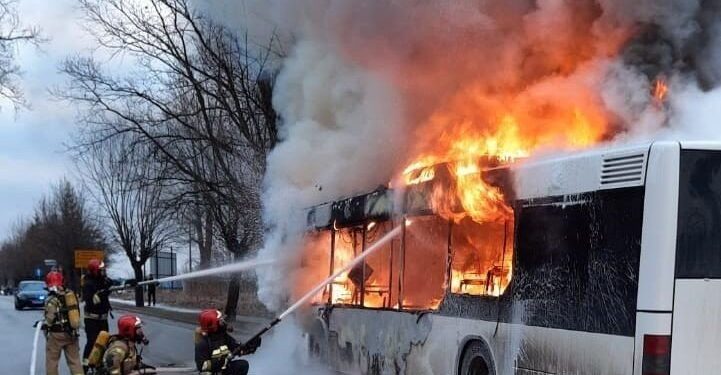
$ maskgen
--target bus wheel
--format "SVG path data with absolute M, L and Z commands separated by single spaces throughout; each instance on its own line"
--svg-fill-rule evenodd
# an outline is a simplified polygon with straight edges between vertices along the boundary
M 468 343 L 465 348 L 460 367 L 459 375 L 495 375 L 495 369 L 492 365 L 492 360 L 490 351 L 482 342 L 474 340 Z

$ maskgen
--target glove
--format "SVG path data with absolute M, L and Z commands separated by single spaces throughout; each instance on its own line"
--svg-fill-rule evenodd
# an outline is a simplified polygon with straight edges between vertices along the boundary
M 255 353 L 257 349 L 261 346 L 261 337 L 257 337 L 252 340 L 245 344 L 244 343 L 243 349 L 243 353 L 246 354 L 250 354 Z

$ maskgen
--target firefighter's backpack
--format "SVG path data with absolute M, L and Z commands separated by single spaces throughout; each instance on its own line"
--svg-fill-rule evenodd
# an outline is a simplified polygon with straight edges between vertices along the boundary
M 112 336 L 106 331 L 101 331 L 98 335 L 91 352 L 88 358 L 88 366 L 92 368 L 98 368 L 102 363 L 103 357 Z
M 80 313 L 78 301 L 77 297 L 75 293 L 71 291 L 66 291 L 64 295 L 65 308 L 67 309 L 67 316 L 68 322 L 70 326 L 73 330 L 78 330 L 81 325 Z

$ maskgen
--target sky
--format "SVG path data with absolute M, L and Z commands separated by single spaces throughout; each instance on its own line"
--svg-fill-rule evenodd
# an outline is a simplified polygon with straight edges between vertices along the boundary
M 77 112 L 74 105 L 55 99 L 49 90 L 60 88 L 66 83 L 66 78 L 58 70 L 63 60 L 71 56 L 91 54 L 101 60 L 108 55 L 94 48 L 93 38 L 83 25 L 82 14 L 78 8 L 76 0 L 18 0 L 19 16 L 24 24 L 37 26 L 47 41 L 38 48 L 34 46 L 20 46 L 16 60 L 24 72 L 20 84 L 30 108 L 15 111 L 10 103 L 0 101 L 0 241 L 10 235 L 19 220 L 31 217 L 36 203 L 43 195 L 48 193 L 51 186 L 61 179 L 77 180 L 77 173 L 66 149 L 77 129 L 75 123 Z M 132 270 L 126 257 L 119 253 L 114 255 L 112 266 L 109 270 L 110 277 L 132 277 Z M 178 257 L 178 271 L 183 271 L 187 265 L 187 247 L 182 251 L 176 250 Z M 197 250 L 193 258 L 198 257 Z
M 59 64 L 68 56 L 89 52 L 89 35 L 81 26 L 79 13 L 73 0 L 20 0 L 18 4 L 21 19 L 25 24 L 38 26 L 47 41 L 38 48 L 31 46 L 21 46 L 18 52 L 18 63 L 24 72 L 20 83 L 30 107 L 16 112 L 9 103 L 0 102 L 0 239 L 6 237 L 21 217 L 29 217 L 37 200 L 49 190 L 49 186 L 65 176 L 72 180 L 74 175 L 72 163 L 64 152 L 74 130 L 75 111 L 72 105 L 54 99 L 48 90 L 62 85 L 65 79 L 59 72 Z

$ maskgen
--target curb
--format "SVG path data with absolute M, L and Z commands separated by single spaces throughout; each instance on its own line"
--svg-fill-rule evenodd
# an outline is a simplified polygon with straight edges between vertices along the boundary
M 194 326 L 198 324 L 198 315 L 194 312 L 184 312 L 154 307 L 137 307 L 130 304 L 120 303 L 111 300 L 111 305 L 114 310 L 125 311 L 140 315 L 144 315 L 163 319 L 188 324 Z M 242 333 L 253 334 L 263 327 L 271 319 L 267 319 L 252 317 L 238 316 L 232 325 L 237 333 Z

